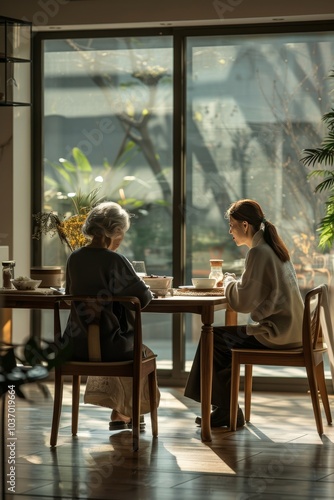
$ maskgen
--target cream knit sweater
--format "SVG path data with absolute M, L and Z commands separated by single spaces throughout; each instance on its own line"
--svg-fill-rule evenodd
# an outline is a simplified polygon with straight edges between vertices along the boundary
M 302 326 L 304 305 L 299 289 L 294 268 L 291 261 L 281 262 L 272 249 L 264 240 L 262 229 L 253 236 L 252 245 L 246 256 L 244 272 L 239 280 L 233 279 L 225 284 L 225 294 L 230 305 L 235 311 L 243 313 L 250 313 L 247 329 L 247 333 L 256 337 L 259 342 L 268 347 L 279 349 L 300 347 L 302 338 Z

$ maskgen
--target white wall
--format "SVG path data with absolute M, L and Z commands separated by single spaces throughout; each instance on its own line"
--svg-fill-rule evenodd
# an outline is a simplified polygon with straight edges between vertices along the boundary
M 15 107 L 13 110 L 13 176 L 14 180 L 13 199 L 13 258 L 16 262 L 15 271 L 15 276 L 24 275 L 30 276 L 31 250 L 31 146 L 30 127 L 31 107 Z M 30 312 L 25 310 L 13 310 L 13 342 L 19 342 L 29 334 Z

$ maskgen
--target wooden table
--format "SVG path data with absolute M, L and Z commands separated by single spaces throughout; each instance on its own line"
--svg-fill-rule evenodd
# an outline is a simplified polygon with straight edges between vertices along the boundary
M 226 309 L 226 325 L 237 324 L 237 313 L 230 309 L 224 296 L 185 296 L 170 296 L 153 299 L 150 304 L 143 309 L 143 313 L 147 312 L 152 313 L 187 313 L 200 314 L 202 323 L 201 332 L 201 415 L 202 419 L 201 432 L 202 441 L 211 441 L 211 429 L 210 424 L 212 381 L 213 351 L 213 324 L 215 311 Z M 56 295 L 28 294 L 12 292 L 4 293 L 3 291 L 0 295 L 0 307 L 7 308 L 48 309 L 53 309 L 55 301 L 60 297 Z

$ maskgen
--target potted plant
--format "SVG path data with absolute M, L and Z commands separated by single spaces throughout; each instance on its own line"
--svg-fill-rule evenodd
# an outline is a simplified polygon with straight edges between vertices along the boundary
M 319 224 L 319 232 L 320 236 L 319 243 L 319 247 L 324 248 L 331 248 L 334 242 L 334 172 L 333 168 L 334 164 L 334 107 L 329 112 L 323 115 L 322 119 L 327 128 L 327 132 L 321 144 L 318 148 L 308 149 L 303 150 L 303 157 L 300 159 L 305 166 L 318 167 L 310 173 L 308 177 L 320 177 L 324 179 L 314 188 L 317 194 L 328 190 L 328 196 L 325 202 L 325 214 Z M 328 77 L 334 78 L 334 69 Z M 323 166 L 321 169 L 319 165 Z
M 15 404 L 15 397 L 25 398 L 24 392 L 20 389 L 23 385 L 34 382 L 40 384 L 41 381 L 47 378 L 49 371 L 57 365 L 65 361 L 69 356 L 69 349 L 63 346 L 58 346 L 52 342 L 41 340 L 40 342 L 36 337 L 31 337 L 23 344 L 13 344 L 0 341 L 0 428 L 1 438 L 0 461 L 1 480 L 0 483 L 0 495 L 3 499 L 5 495 L 5 483 L 6 479 L 5 470 L 5 455 L 6 443 L 11 442 L 15 443 L 16 435 L 15 415 L 16 411 Z M 47 392 L 44 386 L 39 385 L 45 395 Z M 9 437 L 9 442 L 5 438 L 6 430 Z M 8 411 L 5 413 L 6 405 Z

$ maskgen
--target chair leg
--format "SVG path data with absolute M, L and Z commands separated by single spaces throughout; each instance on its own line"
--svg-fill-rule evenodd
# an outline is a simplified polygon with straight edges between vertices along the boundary
M 80 396 L 80 387 L 81 377 L 76 375 L 73 375 L 72 382 L 72 435 L 75 436 L 77 435 L 78 427 L 79 408 Z
M 150 402 L 150 411 L 151 419 L 152 433 L 153 437 L 157 437 L 158 435 L 158 430 L 157 407 L 157 384 L 156 371 L 152 372 L 148 375 L 149 392 Z
M 318 386 L 325 412 L 328 425 L 332 423 L 332 419 L 330 407 L 327 390 L 324 373 L 324 369 L 323 360 L 322 362 L 321 362 L 315 367 L 316 375 Z
M 312 402 L 315 420 L 316 421 L 317 431 L 321 437 L 323 433 L 323 427 L 320 407 L 319 400 L 318 391 L 318 387 L 314 367 L 307 364 L 306 367 L 307 374 L 310 391 Z
M 236 431 L 237 425 L 238 400 L 239 393 L 240 379 L 240 369 L 239 358 L 236 352 L 232 352 L 232 356 L 231 379 L 231 387 L 230 410 L 230 425 L 231 431 Z
M 137 380 L 133 379 L 133 383 L 132 418 L 132 433 L 133 451 L 139 451 L 140 427 L 140 406 L 141 384 L 141 380 Z
M 251 408 L 252 384 L 252 377 L 253 365 L 245 365 L 244 387 L 245 409 L 245 418 L 246 422 L 250 422 Z
M 62 406 L 63 388 L 63 379 L 59 370 L 56 367 L 55 372 L 54 397 L 53 414 L 51 431 L 50 442 L 50 446 L 53 447 L 57 445 L 57 440 L 59 428 L 60 419 Z

